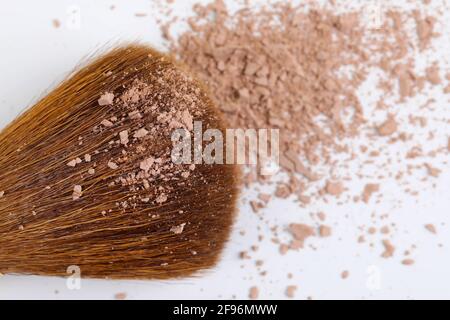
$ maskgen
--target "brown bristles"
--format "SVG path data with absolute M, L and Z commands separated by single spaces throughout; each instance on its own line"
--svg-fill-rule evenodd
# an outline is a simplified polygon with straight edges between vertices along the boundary
M 68 266 L 79 266 L 82 277 L 133 279 L 163 279 L 193 275 L 197 271 L 212 267 L 217 261 L 229 235 L 235 212 L 238 195 L 239 170 L 234 165 L 174 164 L 171 159 L 171 134 L 177 127 L 192 131 L 192 121 L 203 121 L 203 130 L 214 128 L 224 131 L 226 126 L 201 84 L 170 58 L 144 46 L 133 45 L 113 50 L 77 72 L 17 119 L 0 133 L 0 191 L 4 192 L 0 200 L 0 273 L 9 273 L 67 276 Z

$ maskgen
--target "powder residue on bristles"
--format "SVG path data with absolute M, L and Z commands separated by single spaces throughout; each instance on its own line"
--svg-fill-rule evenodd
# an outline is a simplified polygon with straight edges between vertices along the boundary
M 250 288 L 249 293 L 249 298 L 255 300 L 253 299 L 258 299 L 259 295 L 259 291 L 258 287 L 254 286 Z
M 98 104 L 101 106 L 111 105 L 113 103 L 114 99 L 114 94 L 109 92 L 107 92 L 100 96 L 99 101 L 98 99 Z

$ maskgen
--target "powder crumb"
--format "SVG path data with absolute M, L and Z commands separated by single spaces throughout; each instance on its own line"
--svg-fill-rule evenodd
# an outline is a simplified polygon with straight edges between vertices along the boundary
M 348 270 L 344 270 L 343 272 L 342 270 L 341 277 L 343 279 L 347 279 L 349 276 L 349 272 Z
M 129 141 L 128 134 L 128 130 L 124 130 L 119 133 L 119 135 L 121 144 L 126 145 L 127 145 Z
M 384 258 L 388 258 L 392 257 L 395 251 L 395 248 L 389 240 L 386 239 L 382 241 L 383 247 L 384 245 L 385 250 L 382 254 L 381 256 Z
M 79 185 L 75 185 L 73 189 L 73 200 L 78 200 L 82 195 L 82 187 Z
M 74 159 L 70 161 L 67 163 L 67 166 L 71 167 L 75 167 L 78 163 L 76 159 Z
M 289 246 L 285 244 L 281 244 L 279 247 L 279 251 L 281 255 L 285 255 L 289 250 Z
M 101 106 L 105 106 L 113 104 L 114 96 L 114 94 L 109 92 L 107 92 L 100 96 L 99 101 L 98 99 L 98 104 Z
M 118 300 L 125 300 L 127 296 L 127 294 L 123 292 L 121 293 L 116 293 L 114 296 L 115 299 Z
M 94 175 L 95 173 L 95 169 L 94 168 L 90 168 L 88 171 L 88 172 L 90 175 Z
M 424 226 L 426 230 L 427 230 L 431 233 L 433 234 L 437 234 L 437 232 L 436 227 L 432 224 L 427 224 Z
M 426 163 L 425 166 L 429 175 L 433 177 L 439 177 L 440 173 L 441 175 L 441 170 L 437 169 L 430 165 L 431 164 Z
M 416 262 L 412 259 L 403 259 L 401 263 L 406 266 L 409 266 L 414 264 Z
M 259 294 L 259 290 L 258 287 L 254 286 L 250 288 L 249 294 L 249 298 L 253 300 L 258 299 Z
M 106 127 L 112 127 L 113 125 L 114 124 L 110 121 L 105 119 L 103 121 L 102 119 L 101 125 L 105 126 Z
M 2 198 L 4 196 L 5 192 L 4 191 L 0 191 L 0 198 Z
M 344 188 L 341 182 L 332 182 L 328 181 L 325 188 L 327 193 L 334 196 L 339 196 L 344 192 Z
M 327 237 L 331 236 L 332 232 L 332 231 L 331 227 L 323 225 L 322 224 L 319 228 L 319 233 L 320 237 Z
M 182 172 L 181 175 L 182 177 L 186 179 L 187 178 L 190 176 L 190 172 L 188 171 L 184 171 L 186 172 Z
M 362 196 L 363 201 L 366 203 L 368 203 L 373 194 L 374 193 L 378 192 L 380 189 L 380 188 L 379 184 L 369 184 L 365 185 Z
M 289 298 L 293 298 L 295 297 L 296 289 L 297 291 L 297 286 L 293 285 L 289 285 L 288 287 L 287 285 L 286 292 L 286 296 Z
M 118 165 L 115 163 L 111 161 L 109 161 L 107 165 L 109 168 L 114 170 L 118 169 Z
M 184 223 L 180 224 L 181 225 L 171 227 L 170 232 L 173 232 L 175 234 L 181 234 L 183 231 L 186 224 L 187 223 Z
M 389 116 L 389 117 L 382 125 L 377 128 L 378 134 L 381 136 L 389 136 L 393 134 L 397 131 L 398 126 L 396 120 L 391 116 Z
M 53 27 L 57 29 L 61 26 L 61 22 L 57 19 L 53 19 L 52 22 Z
M 296 241 L 299 248 L 303 248 L 304 244 L 304 242 L 307 238 L 315 235 L 315 233 L 313 227 L 303 224 L 297 224 L 294 223 L 290 224 L 289 229 L 290 232 L 293 236 Z
M 142 128 L 138 130 L 134 133 L 133 137 L 136 138 L 141 138 L 145 137 L 148 133 L 148 131 L 144 128 Z
M 156 199 L 156 201 L 155 199 L 156 203 L 160 204 L 166 202 L 168 198 L 166 194 L 162 193 L 164 194 L 159 195 Z
M 144 172 L 148 172 L 154 163 L 155 159 L 152 157 L 150 157 L 140 162 L 140 169 L 146 171 Z
M 439 68 L 437 65 L 433 65 L 433 66 L 427 68 L 426 71 L 426 75 L 427 81 L 431 83 L 433 85 L 439 85 L 441 82 L 441 80 L 439 72 Z
M 85 162 L 91 162 L 92 158 L 90 154 L 85 154 L 84 157 Z

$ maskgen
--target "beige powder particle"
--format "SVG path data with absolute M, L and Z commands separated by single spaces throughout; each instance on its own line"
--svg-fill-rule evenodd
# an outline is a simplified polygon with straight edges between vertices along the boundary
M 173 232 L 175 234 L 181 234 L 183 231 L 186 224 L 187 223 L 184 223 L 180 224 L 181 225 L 171 227 L 170 232 Z
M 349 276 L 349 272 L 348 270 L 344 270 L 341 274 L 341 278 L 343 279 L 347 279 Z
M 397 130 L 397 123 L 393 117 L 391 116 L 389 116 L 389 117 L 382 125 L 377 128 L 378 134 L 381 136 L 389 136 L 396 132 Z
M 84 157 L 85 162 L 90 162 L 92 159 L 91 155 L 89 154 L 85 154 Z
M 395 251 L 395 248 L 389 240 L 386 239 L 382 241 L 383 247 L 384 245 L 385 250 L 382 254 L 383 259 L 384 258 L 388 258 L 392 257 Z
M 437 85 L 441 83 L 441 77 L 440 79 L 439 69 L 437 65 L 433 65 L 433 66 L 427 68 L 426 71 L 426 77 L 429 82 L 434 85 Z
M 53 19 L 52 22 L 54 28 L 59 28 L 61 26 L 61 22 L 57 19 Z
M 441 175 L 441 170 L 438 169 L 433 167 L 433 166 L 427 163 L 426 162 L 425 166 L 429 175 L 433 177 L 439 177 L 440 173 Z
M 425 229 L 429 231 L 429 232 L 433 234 L 437 234 L 437 232 L 436 227 L 432 224 L 426 224 L 425 227 Z
M 166 202 L 168 198 L 166 194 L 162 194 L 158 196 L 155 201 L 156 201 L 156 203 L 160 204 Z
M 111 161 L 109 161 L 107 165 L 109 168 L 114 170 L 118 169 L 118 165 L 115 163 Z
M 344 192 L 344 188 L 341 182 L 334 182 L 328 181 L 325 188 L 327 193 L 331 195 L 338 196 L 339 196 Z
M 99 98 L 98 103 L 100 106 L 104 106 L 111 105 L 113 102 L 114 98 L 114 94 L 108 92 L 104 94 Z
M 113 125 L 114 124 L 110 121 L 105 119 L 103 121 L 102 119 L 101 125 L 105 126 L 106 127 L 112 127 Z
M 114 297 L 117 300 L 125 300 L 127 296 L 127 294 L 123 292 L 121 293 L 116 293 Z
M 249 293 L 249 298 L 254 300 L 257 299 L 258 299 L 259 294 L 259 290 L 258 287 L 254 286 L 250 288 Z
M 0 198 L 2 198 L 4 196 L 5 192 L 4 191 L 0 191 Z
M 90 168 L 88 171 L 89 174 L 91 175 L 95 174 L 95 169 L 94 168 Z
M 319 235 L 322 237 L 327 237 L 331 236 L 332 232 L 332 230 L 329 226 L 321 225 L 319 228 Z
M 78 163 L 76 159 L 74 159 L 70 161 L 67 163 L 67 166 L 71 167 L 75 167 Z
M 188 171 L 184 171 L 186 172 L 182 172 L 181 175 L 182 177 L 186 179 L 187 178 L 190 176 L 190 172 Z
M 373 194 L 374 193 L 378 192 L 380 189 L 379 184 L 366 184 L 364 188 L 362 198 L 365 203 L 368 203 Z
M 412 259 L 404 259 L 403 261 L 402 259 L 402 264 L 408 266 L 412 265 L 416 262 Z
M 148 133 L 148 131 L 144 128 L 142 128 L 138 130 L 134 133 L 133 137 L 136 138 L 141 138 L 145 137 Z
M 294 239 L 298 242 L 298 246 L 303 249 L 304 243 L 304 242 L 307 238 L 315 235 L 315 233 L 313 227 L 303 224 L 297 224 L 293 223 L 289 225 L 289 230 L 292 235 L 293 235 Z
M 295 293 L 297 289 L 297 286 L 293 285 L 289 285 L 288 287 L 287 285 L 286 292 L 286 296 L 290 298 L 294 298 L 295 297 Z
M 128 134 L 128 130 L 124 130 L 119 133 L 119 135 L 121 144 L 126 145 L 127 145 L 129 141 Z
M 82 195 L 82 187 L 79 185 L 75 185 L 73 189 L 73 195 L 72 193 L 73 199 L 74 200 L 78 200 Z
M 148 172 L 154 163 L 154 160 L 156 160 L 152 157 L 150 157 L 140 162 L 140 169 L 146 171 L 144 172 Z

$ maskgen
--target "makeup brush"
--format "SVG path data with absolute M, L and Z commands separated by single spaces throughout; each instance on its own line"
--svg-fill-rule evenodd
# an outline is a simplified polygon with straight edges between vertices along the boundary
M 0 273 L 66 276 L 73 266 L 80 268 L 81 277 L 131 279 L 163 279 L 188 276 L 215 265 L 228 238 L 236 209 L 239 173 L 235 165 L 205 164 L 175 164 L 171 156 L 173 131 L 179 129 L 192 132 L 193 121 L 202 121 L 203 130 L 210 128 L 225 130 L 224 121 L 210 100 L 204 87 L 183 67 L 167 56 L 145 46 L 132 45 L 112 50 L 76 72 L 49 94 L 20 116 L 0 133 Z

